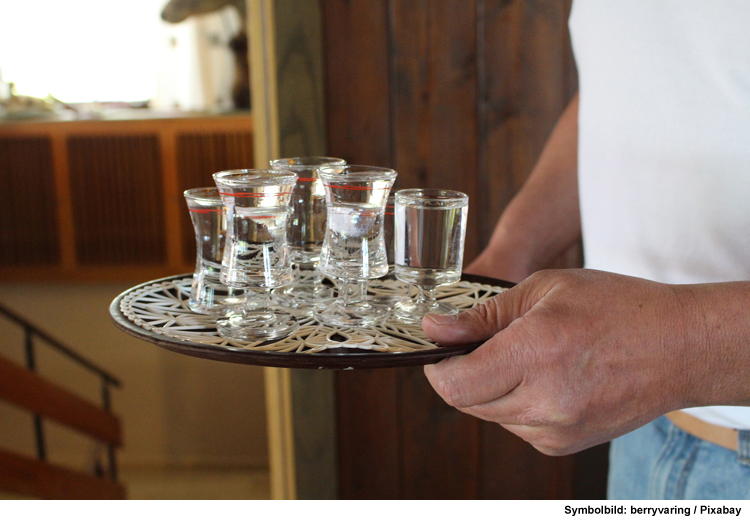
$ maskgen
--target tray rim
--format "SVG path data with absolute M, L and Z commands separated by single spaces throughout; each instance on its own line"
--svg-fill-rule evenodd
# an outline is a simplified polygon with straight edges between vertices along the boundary
M 481 346 L 481 342 L 449 347 L 439 347 L 431 349 L 406 352 L 377 352 L 361 349 L 340 347 L 327 349 L 321 352 L 307 353 L 249 350 L 231 346 L 194 343 L 155 333 L 138 326 L 127 318 L 120 309 L 121 300 L 134 291 L 156 283 L 191 278 L 193 273 L 185 273 L 151 280 L 132 287 L 119 294 L 110 304 L 109 311 L 115 326 L 125 333 L 174 352 L 193 357 L 218 361 L 267 367 L 342 370 L 404 367 L 431 364 L 452 356 L 466 354 Z M 510 288 L 516 285 L 512 282 L 471 274 L 462 274 L 461 280 L 495 286 Z

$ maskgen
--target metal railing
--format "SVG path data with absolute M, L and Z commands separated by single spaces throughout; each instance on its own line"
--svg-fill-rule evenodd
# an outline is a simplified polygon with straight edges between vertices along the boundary
M 36 338 L 45 342 L 58 352 L 72 360 L 89 371 L 99 376 L 102 384 L 101 388 L 102 410 L 111 413 L 111 396 L 110 391 L 111 387 L 122 387 L 120 380 L 87 359 L 45 332 L 29 321 L 6 307 L 0 304 L 0 314 L 23 328 L 24 337 L 26 368 L 32 372 L 36 372 L 37 365 L 34 344 Z M 38 460 L 47 462 L 47 454 L 42 416 L 34 413 L 34 428 L 36 443 L 36 449 Z M 117 481 L 117 468 L 115 450 L 115 446 L 107 443 L 108 469 L 109 477 L 112 481 Z

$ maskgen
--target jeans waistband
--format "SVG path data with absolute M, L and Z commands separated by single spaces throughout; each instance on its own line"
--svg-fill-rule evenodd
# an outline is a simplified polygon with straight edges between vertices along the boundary
M 681 411 L 675 411 L 664 415 L 677 427 L 687 433 L 700 439 L 728 449 L 737 453 L 738 461 L 746 465 L 750 465 L 750 430 L 738 430 L 709 423 Z

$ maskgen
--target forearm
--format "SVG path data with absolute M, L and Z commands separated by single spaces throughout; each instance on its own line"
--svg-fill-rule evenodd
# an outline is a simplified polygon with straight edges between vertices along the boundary
M 684 390 L 685 407 L 713 405 L 750 405 L 750 310 L 750 282 L 732 282 L 727 283 L 675 286 L 674 290 L 684 309 L 682 328 L 684 339 L 682 344 L 683 358 L 679 368 L 684 368 L 687 375 Z
M 490 242 L 480 258 L 498 270 L 505 270 L 505 278 L 517 281 L 540 269 L 551 260 L 580 239 L 581 234 L 577 178 L 578 96 L 576 96 L 561 116 L 528 180 L 504 212 L 494 231 Z

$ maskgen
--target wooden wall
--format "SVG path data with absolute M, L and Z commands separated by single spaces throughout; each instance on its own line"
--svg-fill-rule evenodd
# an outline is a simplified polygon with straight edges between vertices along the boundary
M 567 28 L 570 0 L 323 0 L 329 153 L 356 163 L 393 167 L 399 171 L 396 188 L 439 187 L 465 191 L 471 198 L 466 260 L 470 261 L 487 242 L 502 210 L 524 182 L 560 113 L 576 91 L 576 74 Z M 553 458 L 542 455 L 495 424 L 484 423 L 446 406 L 428 385 L 421 368 L 338 372 L 336 377 L 340 492 L 343 498 L 604 498 L 605 446 L 578 457 Z

